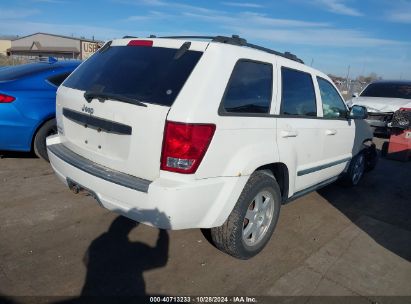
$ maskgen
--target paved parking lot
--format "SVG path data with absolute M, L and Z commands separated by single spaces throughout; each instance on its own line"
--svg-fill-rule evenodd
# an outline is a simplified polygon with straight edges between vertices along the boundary
M 247 261 L 236 260 L 220 252 L 211 245 L 200 230 L 162 231 L 135 223 L 101 208 L 92 198 L 73 194 L 59 182 L 46 162 L 23 154 L 7 154 L 0 162 L 0 295 L 5 296 L 29 295 L 72 296 L 92 294 L 237 295 L 303 295 L 360 295 L 366 304 L 376 295 L 411 295 L 411 163 L 381 160 L 376 170 L 367 175 L 358 188 L 348 189 L 335 184 L 283 206 L 278 226 L 267 248 L 255 258 Z

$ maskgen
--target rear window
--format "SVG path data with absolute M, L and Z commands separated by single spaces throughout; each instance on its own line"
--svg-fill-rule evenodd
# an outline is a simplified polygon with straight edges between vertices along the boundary
M 69 76 L 63 84 L 64 86 L 84 91 L 93 91 L 119 95 L 145 102 L 167 106 L 171 106 L 202 54 L 202 52 L 194 51 L 186 51 L 183 55 L 179 54 L 177 49 L 154 47 L 128 46 L 116 46 L 109 48 L 102 52 L 98 52 L 82 64 L 74 73 Z
M 384 83 L 375 83 L 369 85 L 363 92 L 360 96 L 369 97 L 377 97 L 396 98 L 411 99 L 411 83 L 407 84 Z
M 60 74 L 54 75 L 52 76 L 47 79 L 49 82 L 57 87 L 60 86 L 63 81 L 69 76 L 71 72 L 65 72 Z
M 49 70 L 53 70 L 54 66 L 50 64 L 38 63 L 32 63 L 30 64 L 26 64 L 14 66 L 6 67 L 0 69 L 0 81 L 8 81 L 32 75 L 37 73 L 42 72 Z

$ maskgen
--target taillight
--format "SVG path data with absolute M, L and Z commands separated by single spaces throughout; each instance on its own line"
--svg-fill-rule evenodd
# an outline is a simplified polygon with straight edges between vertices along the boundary
M 15 99 L 16 98 L 8 95 L 2 94 L 0 92 L 0 103 L 10 103 L 14 101 Z
M 216 126 L 212 124 L 196 124 L 180 123 L 167 121 L 165 128 L 162 152 L 161 161 L 161 169 L 163 170 L 188 174 L 195 173 L 201 162 L 207 150 L 215 131 Z
M 153 41 L 151 40 L 132 40 L 126 45 L 131 46 L 139 46 L 152 47 L 153 43 Z

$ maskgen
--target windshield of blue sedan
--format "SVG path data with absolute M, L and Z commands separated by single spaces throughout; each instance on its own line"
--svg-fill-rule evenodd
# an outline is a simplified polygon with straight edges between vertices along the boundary
M 0 70 L 0 81 L 9 81 L 18 79 L 24 77 L 28 76 L 55 68 L 56 67 L 51 64 L 36 63 L 32 63 L 30 64 L 26 64 L 14 66 L 5 67 L 1 69 Z
M 400 84 L 394 83 L 375 83 L 370 85 L 362 92 L 361 96 L 368 97 L 377 97 L 394 98 L 411 99 L 411 83 Z

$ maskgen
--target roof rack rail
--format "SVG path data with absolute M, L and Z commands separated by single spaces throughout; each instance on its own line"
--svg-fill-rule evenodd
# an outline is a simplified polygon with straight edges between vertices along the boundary
M 135 38 L 139 38 L 135 36 L 131 36 L 127 35 L 125 36 L 123 36 L 122 39 L 126 39 Z
M 304 64 L 304 61 L 299 58 L 294 54 L 287 52 L 282 53 L 277 51 L 254 44 L 248 43 L 246 39 L 242 38 L 237 35 L 232 35 L 231 37 L 225 36 L 163 36 L 158 38 L 182 39 L 206 39 L 211 41 L 216 42 L 235 45 L 240 46 L 244 46 L 262 51 L 279 56 L 298 62 Z
M 188 35 L 190 36 L 162 36 L 157 38 L 161 38 L 176 39 L 200 39 L 211 40 L 215 38 L 215 36 L 192 36 Z

